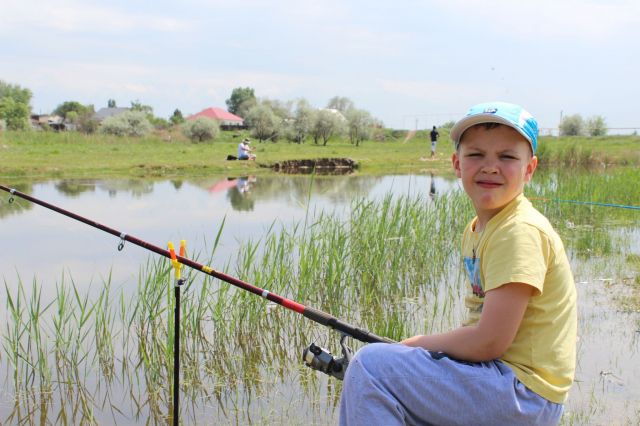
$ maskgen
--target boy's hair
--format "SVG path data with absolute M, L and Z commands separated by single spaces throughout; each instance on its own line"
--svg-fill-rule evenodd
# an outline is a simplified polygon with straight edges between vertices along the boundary
M 469 130 L 473 128 L 481 128 L 487 131 L 495 129 L 503 126 L 510 127 L 500 123 L 490 122 L 481 123 L 475 124 L 466 129 L 464 133 L 460 137 L 459 142 L 456 147 L 456 151 L 459 151 L 460 145 L 464 138 L 464 134 Z M 531 156 L 536 155 L 530 150 L 529 152 Z M 525 142 L 529 142 L 525 138 Z
M 466 129 L 460 136 L 458 146 L 459 148 L 460 141 L 461 143 L 464 138 L 464 133 L 466 133 L 466 131 L 471 129 L 475 127 L 481 127 L 486 131 L 494 129 L 504 125 L 500 123 L 492 122 L 483 122 L 485 123 L 481 123 L 475 124 Z

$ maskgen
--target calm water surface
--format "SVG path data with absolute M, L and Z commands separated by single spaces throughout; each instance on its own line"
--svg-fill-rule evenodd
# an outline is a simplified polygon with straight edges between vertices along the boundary
M 208 179 L 176 181 L 116 180 L 57 181 L 33 184 L 21 191 L 52 204 L 161 247 L 172 241 L 177 246 L 182 239 L 186 239 L 189 255 L 200 254 L 208 258 L 219 229 L 224 224 L 221 239 L 214 257 L 218 267 L 231 261 L 240 242 L 260 238 L 273 223 L 285 225 L 303 221 L 316 210 L 345 212 L 354 198 L 379 199 L 391 192 L 400 195 L 415 195 L 427 198 L 459 187 L 456 181 L 432 176 L 396 176 L 374 177 L 346 176 L 332 177 L 284 176 L 230 178 L 222 176 Z M 128 242 L 120 253 L 117 249 L 119 238 L 19 198 L 12 204 L 7 203 L 9 194 L 3 192 L 0 196 L 0 236 L 8 245 L 0 258 L 0 276 L 10 282 L 15 282 L 17 276 L 27 283 L 34 278 L 46 288 L 51 288 L 64 276 L 71 276 L 80 288 L 98 287 L 109 274 L 115 287 L 135 286 L 140 266 L 149 256 L 149 252 Z
M 332 177 L 277 176 L 237 178 L 219 177 L 185 180 L 121 180 L 51 181 L 23 186 L 18 189 L 38 198 L 159 246 L 186 238 L 189 256 L 209 259 L 217 233 L 224 223 L 220 243 L 213 256 L 213 266 L 222 269 L 233 261 L 241 243 L 260 239 L 271 226 L 289 226 L 309 220 L 319 211 L 346 214 L 352 201 L 360 198 L 379 200 L 390 194 L 422 197 L 427 202 L 439 195 L 459 188 L 458 181 L 439 177 L 415 175 L 406 176 L 363 177 L 359 176 Z M 625 273 L 621 259 L 640 254 L 640 221 L 632 219 L 611 231 L 612 250 L 606 255 L 585 256 L 567 246 L 579 292 L 580 328 L 579 361 L 575 385 L 567 405 L 566 424 L 640 424 L 640 314 L 620 307 L 615 300 L 629 293 L 629 287 L 623 284 Z M 142 264 L 156 256 L 130 243 L 118 252 L 119 239 L 96 229 L 20 199 L 8 204 L 9 195 L 3 192 L 0 196 L 0 235 L 4 245 L 0 259 L 0 274 L 8 291 L 13 291 L 22 279 L 28 293 L 32 279 L 41 285 L 44 300 L 54 296 L 56 283 L 73 279 L 79 289 L 97 293 L 109 275 L 113 291 L 134 292 Z M 335 397 L 330 380 L 320 379 L 320 386 L 305 387 L 299 383 L 298 366 L 292 366 L 291 371 L 267 384 L 271 389 L 258 391 L 239 388 L 227 394 L 216 404 L 197 405 L 184 417 L 185 424 L 234 424 L 255 423 L 328 424 L 335 420 Z M 0 403 L 0 422 L 13 410 L 9 381 L 10 369 L 5 358 L 0 360 L 3 382 Z M 144 412 L 138 417 L 118 418 L 118 424 L 145 424 L 149 414 Z M 583 219 L 576 217 L 562 218 L 570 229 L 581 229 Z M 113 414 L 105 412 L 96 414 L 103 424 L 110 424 Z M 5 319 L 7 314 L 4 302 L 0 310 Z

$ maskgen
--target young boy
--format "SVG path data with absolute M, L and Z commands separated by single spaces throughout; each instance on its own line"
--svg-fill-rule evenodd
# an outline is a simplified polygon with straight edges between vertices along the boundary
M 359 350 L 346 371 L 340 409 L 340 423 L 344 425 L 391 425 L 414 424 L 452 425 L 551 425 L 559 423 L 575 369 L 577 321 L 575 285 L 562 242 L 546 218 L 533 207 L 523 194 L 525 184 L 530 181 L 537 166 L 537 121 L 520 106 L 499 102 L 475 105 L 450 131 L 456 149 L 452 157 L 453 167 L 475 209 L 476 216 L 465 229 L 462 241 L 462 254 L 469 286 L 465 303 L 468 309 L 468 317 L 461 327 L 441 334 L 413 336 L 397 344 L 370 344 Z

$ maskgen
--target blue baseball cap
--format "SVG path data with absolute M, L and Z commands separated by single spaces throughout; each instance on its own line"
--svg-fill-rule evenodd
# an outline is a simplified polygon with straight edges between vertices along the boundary
M 534 156 L 537 148 L 538 125 L 537 122 L 531 114 L 518 105 L 504 102 L 486 102 L 474 106 L 470 108 L 465 117 L 461 119 L 451 128 L 450 135 L 457 150 L 461 138 L 464 132 L 472 126 L 483 123 L 498 123 L 506 125 L 513 128 L 525 137 L 529 142 L 533 152 Z

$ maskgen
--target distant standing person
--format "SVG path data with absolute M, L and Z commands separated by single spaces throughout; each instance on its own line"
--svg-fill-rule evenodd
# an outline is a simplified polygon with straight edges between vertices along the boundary
M 434 157 L 436 154 L 436 146 L 439 135 L 439 133 L 436 128 L 436 126 L 433 126 L 433 128 L 430 133 L 431 145 L 431 157 Z
M 238 146 L 238 159 L 241 160 L 255 160 L 256 156 L 255 155 L 251 153 L 252 149 L 249 144 L 250 144 L 250 140 L 245 138 Z

